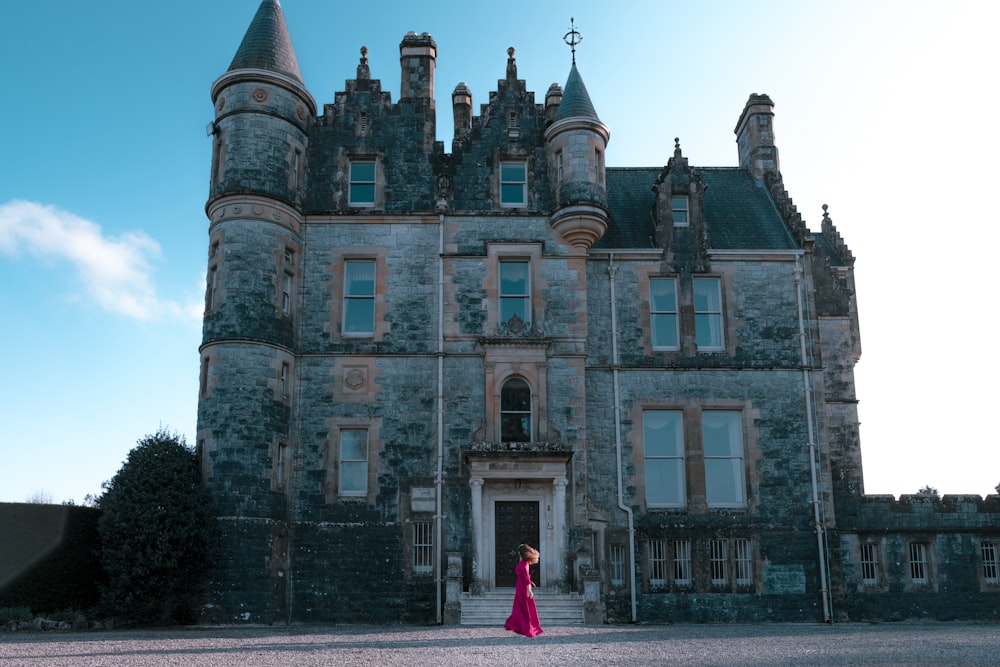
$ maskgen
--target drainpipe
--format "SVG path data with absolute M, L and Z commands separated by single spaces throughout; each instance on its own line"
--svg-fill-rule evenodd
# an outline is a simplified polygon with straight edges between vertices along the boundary
M 442 537 L 442 528 L 444 435 L 443 431 L 444 421 L 444 380 L 443 376 L 444 350 L 444 269 L 443 265 L 444 245 L 444 214 L 439 214 L 439 259 L 438 263 L 439 301 L 439 311 L 437 357 L 437 380 L 436 397 L 437 429 L 437 446 L 435 488 L 435 537 L 434 542 L 436 551 L 435 558 L 435 589 L 436 621 L 438 625 L 442 624 L 442 556 L 443 552 Z
M 615 438 L 617 473 L 617 486 L 618 506 L 626 515 L 628 524 L 629 546 L 629 583 L 631 606 L 631 622 L 635 623 L 637 619 L 637 610 L 635 554 L 635 534 L 633 510 L 624 502 L 623 485 L 623 473 L 620 402 L 619 389 L 619 364 L 618 349 L 616 287 L 615 277 L 617 269 L 614 265 L 614 254 L 612 251 L 609 255 L 609 271 L 612 353 L 613 395 L 613 404 L 615 424 Z
M 802 280 L 803 272 L 800 256 L 796 256 L 796 262 L 794 273 L 798 313 L 800 347 L 806 409 L 810 469 L 814 527 L 817 537 L 818 559 L 823 610 L 823 622 L 831 623 L 831 614 L 825 562 L 825 530 L 820 511 L 820 500 L 817 479 L 818 454 L 814 436 L 812 392 L 806 342 L 806 332 L 804 323 L 802 291 Z

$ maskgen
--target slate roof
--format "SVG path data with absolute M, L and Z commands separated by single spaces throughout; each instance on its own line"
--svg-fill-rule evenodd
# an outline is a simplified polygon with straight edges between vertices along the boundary
M 699 167 L 697 171 L 707 187 L 703 199 L 703 210 L 713 249 L 764 250 L 786 250 L 798 247 L 769 194 L 763 185 L 757 183 L 747 171 L 741 168 Z M 652 168 L 607 168 L 606 174 L 609 229 L 594 248 L 653 248 L 653 225 L 652 210 L 655 203 L 655 194 L 652 187 L 662 171 L 662 167 Z
M 574 63 L 571 68 L 555 118 L 556 122 L 568 118 L 577 118 L 582 117 L 599 120 L 598 116 L 577 67 Z
M 280 3 L 276 0 L 262 0 L 258 9 L 229 68 L 229 71 L 241 69 L 262 69 L 286 75 L 302 83 L 302 78 L 286 25 Z

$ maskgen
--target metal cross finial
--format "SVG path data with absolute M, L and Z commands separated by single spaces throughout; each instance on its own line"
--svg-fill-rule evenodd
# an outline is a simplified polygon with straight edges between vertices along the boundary
M 579 32 L 575 30 L 574 19 L 575 18 L 571 17 L 571 29 L 564 36 L 564 42 L 568 44 L 571 48 L 572 56 L 572 64 L 575 65 L 575 59 L 576 45 L 582 42 L 582 36 Z

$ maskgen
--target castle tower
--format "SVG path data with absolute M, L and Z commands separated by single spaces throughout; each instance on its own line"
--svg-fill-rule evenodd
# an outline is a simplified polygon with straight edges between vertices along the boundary
M 773 110 L 774 104 L 768 95 L 751 94 L 734 130 L 737 136 L 739 166 L 750 171 L 757 180 L 762 179 L 765 173 L 780 174 L 780 167 L 777 148 L 775 144 L 773 124 L 774 114 Z
M 210 129 L 213 139 L 213 163 L 206 212 L 210 221 L 206 305 L 204 314 L 197 438 L 204 477 L 223 522 L 224 548 L 234 573 L 249 562 L 272 564 L 269 579 L 232 581 L 224 595 L 254 595 L 260 606 L 280 615 L 285 599 L 283 575 L 287 554 L 286 507 L 293 445 L 291 402 L 295 373 L 295 325 L 297 313 L 297 285 L 302 273 L 301 203 L 305 194 L 308 132 L 317 107 L 303 83 L 278 0 L 263 0 L 227 72 L 214 82 L 210 92 L 216 115 Z
M 574 61 L 555 114 L 554 121 L 545 132 L 547 158 L 552 170 L 553 195 L 557 205 L 551 220 L 552 227 L 564 241 L 580 252 L 584 252 L 605 233 L 608 222 L 605 165 L 604 158 L 611 131 L 598 117 L 576 65 Z M 546 100 L 558 98 L 557 91 L 551 88 Z

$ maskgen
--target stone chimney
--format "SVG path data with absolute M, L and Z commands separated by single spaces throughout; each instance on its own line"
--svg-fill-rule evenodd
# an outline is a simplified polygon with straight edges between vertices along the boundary
M 472 93 L 464 82 L 460 82 L 455 88 L 452 94 L 454 121 L 454 138 L 458 138 L 471 129 L 472 123 Z
M 749 98 L 734 130 L 737 136 L 739 166 L 750 171 L 755 179 L 761 180 L 767 172 L 779 174 L 780 170 L 777 148 L 774 141 L 773 119 L 774 115 L 773 110 L 774 104 L 768 95 L 754 93 Z
M 436 44 L 430 34 L 425 33 L 418 35 L 414 32 L 409 32 L 403 39 L 400 45 L 401 83 L 400 95 L 401 101 L 408 100 L 424 100 L 429 104 L 430 108 L 434 108 L 434 85 L 436 61 Z

